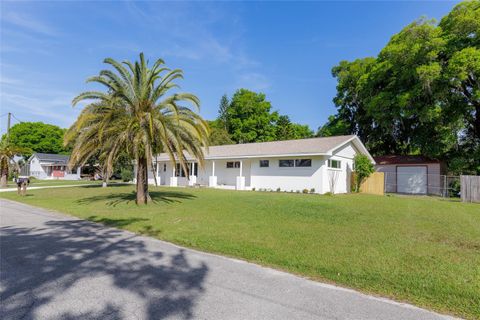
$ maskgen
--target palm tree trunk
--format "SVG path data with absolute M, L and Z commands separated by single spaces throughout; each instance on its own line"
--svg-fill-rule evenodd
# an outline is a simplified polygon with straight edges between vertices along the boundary
M 1 188 L 5 188 L 7 187 L 8 173 L 8 165 L 5 163 L 1 163 L 0 165 L 1 167 L 0 172 L 1 170 L 0 186 Z M 4 162 L 3 160 L 2 162 Z
M 137 165 L 137 175 L 136 188 L 137 192 L 136 197 L 136 204 L 147 204 L 150 199 L 148 188 L 148 168 L 147 159 L 144 157 L 139 157 Z
M 107 170 L 103 170 L 102 175 L 102 187 L 107 187 L 108 183 L 108 174 Z

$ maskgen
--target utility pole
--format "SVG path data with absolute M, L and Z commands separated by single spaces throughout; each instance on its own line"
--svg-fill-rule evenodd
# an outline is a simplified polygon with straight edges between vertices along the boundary
M 7 144 L 9 141 L 10 134 L 11 118 L 11 112 L 8 112 L 7 130 Z

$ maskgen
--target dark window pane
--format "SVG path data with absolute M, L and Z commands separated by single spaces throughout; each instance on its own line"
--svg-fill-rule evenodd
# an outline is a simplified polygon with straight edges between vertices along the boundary
M 279 167 L 294 167 L 294 160 L 279 160 Z
M 234 161 L 236 162 L 230 161 L 232 162 L 227 162 L 226 164 L 226 168 L 240 168 L 240 162 L 238 161 Z
M 311 159 L 296 159 L 295 162 L 295 166 L 298 167 L 311 167 Z
M 260 167 L 269 167 L 269 160 L 260 160 Z
M 181 164 L 176 164 L 175 176 L 178 177 L 185 177 L 185 172 L 182 167 Z
M 341 167 L 341 161 L 337 160 L 328 160 L 328 166 L 331 168 L 335 168 L 340 169 Z

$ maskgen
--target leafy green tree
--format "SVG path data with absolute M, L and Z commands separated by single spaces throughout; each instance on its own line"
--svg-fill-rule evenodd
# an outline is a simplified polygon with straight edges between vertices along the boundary
M 279 117 L 277 112 L 271 112 L 271 103 L 267 101 L 264 93 L 257 93 L 244 89 L 239 89 L 233 96 L 229 107 L 227 110 L 227 119 L 228 131 L 232 140 L 238 143 L 260 142 L 269 141 L 274 141 L 276 137 L 276 133 L 275 124 Z
M 346 124 L 344 120 L 343 120 L 337 116 L 331 115 L 333 116 L 329 116 L 328 121 L 327 123 L 318 129 L 316 136 L 319 137 L 325 137 L 343 135 L 348 135 L 350 132 L 348 125 Z
M 356 154 L 354 158 L 355 176 L 355 192 L 359 192 L 360 186 L 364 180 L 368 178 L 375 170 L 375 168 L 373 164 L 367 156 L 363 154 Z
M 67 153 L 69 150 L 63 146 L 63 138 L 65 130 L 57 126 L 40 122 L 24 122 L 13 125 L 10 129 L 10 140 L 11 144 L 21 148 L 25 148 L 29 150 L 29 152 L 22 155 L 28 158 L 33 152 L 61 154 L 62 153 Z M 3 135 L 2 140 L 6 139 L 6 135 Z
M 208 146 L 208 125 L 195 110 L 199 108 L 199 100 L 195 95 L 188 93 L 171 93 L 171 89 L 179 87 L 174 81 L 183 77 L 183 72 L 179 69 L 166 68 L 163 60 L 159 59 L 150 66 L 142 52 L 136 62 L 125 61 L 120 63 L 110 58 L 103 60 L 114 70 L 102 70 L 99 75 L 89 78 L 86 82 L 94 82 L 105 87 L 107 92 L 91 91 L 82 93 L 73 99 L 74 105 L 83 100 L 95 101 L 86 106 L 71 129 L 71 136 L 75 137 L 72 155 L 73 162 L 83 161 L 88 155 L 99 151 L 107 154 L 109 164 L 123 151 L 127 152 L 130 158 L 135 160 L 137 166 L 136 185 L 136 204 L 147 204 L 151 199 L 148 190 L 148 169 L 154 170 L 153 156 L 163 151 L 168 154 L 172 162 L 178 162 L 186 169 L 185 151 L 199 160 L 201 166 L 204 162 L 203 147 Z M 185 103 L 192 105 L 195 109 L 188 108 Z
M 359 59 L 351 62 L 343 61 L 331 71 L 337 79 L 337 94 L 334 101 L 338 109 L 337 120 L 327 124 L 325 130 L 335 127 L 335 121 L 340 121 L 348 127 L 348 133 L 358 134 L 374 154 L 396 153 L 401 154 L 421 153 L 433 157 L 444 159 L 461 171 L 477 171 L 480 166 L 480 55 L 479 47 L 480 27 L 480 0 L 459 3 L 439 24 L 431 20 L 421 19 L 410 24 L 393 37 L 376 58 Z M 473 156 L 473 161 L 459 161 L 462 157 L 470 160 Z M 461 163 L 466 164 L 462 170 L 457 166 Z
M 292 139 L 293 133 L 292 123 L 291 122 L 289 117 L 285 115 L 280 115 L 276 123 L 276 140 L 287 140 Z
M 14 162 L 14 156 L 19 155 L 27 154 L 28 153 L 32 153 L 30 149 L 24 147 L 20 147 L 14 144 L 6 137 L 0 141 L 0 187 L 4 188 L 7 187 L 9 173 L 12 171 L 12 165 L 14 170 L 19 170 L 19 165 Z
M 217 117 L 218 122 L 222 125 L 223 129 L 226 131 L 228 127 L 227 123 L 228 119 L 228 114 L 227 114 L 230 103 L 228 98 L 226 94 L 225 94 L 221 97 L 220 104 L 218 114 L 218 119 Z
M 314 133 L 310 128 L 308 125 L 304 125 L 297 123 L 292 123 L 291 125 L 292 127 L 293 135 L 291 139 L 303 139 L 310 138 L 314 137 Z
M 276 130 L 276 140 L 288 140 L 301 139 L 313 137 L 313 133 L 311 129 L 310 129 L 308 125 L 303 125 L 291 122 L 290 118 L 286 115 L 280 115 L 277 120 L 275 124 Z
M 234 144 L 235 142 L 231 139 L 229 134 L 227 130 L 224 128 L 224 124 L 218 119 L 216 120 L 212 121 L 207 121 L 210 128 L 209 144 L 214 146 L 219 145 L 223 145 Z

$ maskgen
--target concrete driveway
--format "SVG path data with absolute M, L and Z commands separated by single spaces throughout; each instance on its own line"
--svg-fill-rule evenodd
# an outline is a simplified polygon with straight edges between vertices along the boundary
M 369 296 L 350 290 L 307 280 L 296 276 L 236 260 L 195 251 L 160 241 L 24 205 L 0 199 L 1 213 L 1 254 L 0 319 L 303 319 L 446 319 L 446 317 L 411 306 Z

